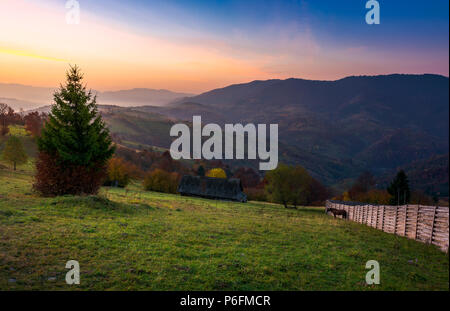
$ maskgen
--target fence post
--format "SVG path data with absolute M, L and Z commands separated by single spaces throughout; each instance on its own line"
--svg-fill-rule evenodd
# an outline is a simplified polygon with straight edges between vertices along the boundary
M 381 223 L 382 229 L 381 229 L 384 233 L 384 226 L 385 220 L 384 222 L 385 216 L 385 205 L 383 205 L 382 212 L 382 225 Z
M 398 212 L 399 206 L 397 206 L 395 211 L 394 226 L 394 234 L 397 235 L 397 226 Z
M 368 209 L 369 205 L 364 205 L 363 210 L 363 214 L 364 218 L 363 219 L 363 223 L 367 225 L 368 211 Z
M 407 218 L 408 204 L 405 207 L 405 212 L 404 223 L 404 227 L 403 236 L 406 236 Z
M 413 239 L 417 240 L 417 233 L 418 225 L 419 217 L 420 205 L 417 205 L 416 221 L 415 228 L 415 238 Z
M 374 212 L 375 206 L 372 206 L 371 213 L 371 218 L 370 223 L 373 228 L 374 226 L 374 221 L 373 216 L 374 218 Z
M 367 207 L 366 212 L 366 219 L 365 224 L 368 225 L 369 225 L 369 219 L 370 219 L 369 217 L 371 209 L 371 206 L 369 205 L 365 206 Z
M 435 220 L 436 216 L 437 206 L 434 207 L 433 218 L 431 226 L 430 240 L 429 243 L 432 244 L 433 239 L 433 235 Z
M 377 205 L 377 215 L 375 219 L 375 228 L 379 229 L 378 228 L 378 211 L 380 208 L 381 207 Z
M 360 223 L 364 223 L 364 209 L 362 205 L 360 205 Z
M 365 206 L 362 206 L 362 223 L 364 224 L 366 223 L 367 211 L 367 205 L 363 205 Z

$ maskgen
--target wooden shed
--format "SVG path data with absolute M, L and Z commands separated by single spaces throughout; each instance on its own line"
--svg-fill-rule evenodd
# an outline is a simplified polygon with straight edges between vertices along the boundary
M 182 178 L 178 187 L 178 192 L 182 195 L 195 196 L 213 199 L 229 200 L 241 202 L 247 202 L 247 197 L 243 191 L 243 188 L 240 179 L 234 178 L 227 179 L 223 178 L 216 178 L 184 175 Z

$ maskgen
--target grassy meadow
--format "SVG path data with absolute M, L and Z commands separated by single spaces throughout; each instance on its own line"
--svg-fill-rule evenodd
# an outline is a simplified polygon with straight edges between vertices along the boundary
M 275 204 L 251 202 L 241 203 L 218 201 L 144 191 L 138 182 L 125 189 L 103 188 L 97 196 L 41 198 L 32 191 L 33 163 L 31 159 L 28 164 L 21 166 L 14 172 L 7 163 L 0 162 L 8 168 L 0 167 L 0 290 L 449 290 L 449 256 L 433 246 L 386 233 L 360 224 L 333 218 L 324 214 L 324 208 L 302 207 L 297 210 L 287 209 Z M 365 285 L 365 262 L 376 259 L 380 264 L 380 285 Z M 65 284 L 66 264 L 70 259 L 80 262 L 80 285 Z M 28 152 L 33 153 L 31 139 L 26 134 L 23 138 Z

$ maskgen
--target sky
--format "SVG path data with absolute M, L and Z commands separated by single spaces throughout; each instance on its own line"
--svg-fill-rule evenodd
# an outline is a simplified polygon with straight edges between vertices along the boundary
M 52 87 L 62 82 L 69 64 L 78 64 L 83 71 L 89 87 L 100 91 L 139 88 L 167 89 L 180 92 L 199 93 L 232 84 L 256 80 L 296 78 L 324 80 L 334 80 L 353 75 L 371 75 L 397 73 L 433 73 L 449 76 L 449 0 L 425 0 L 380 0 L 380 25 L 366 24 L 366 0 L 289 0 L 283 1 L 239 0 L 176 1 L 130 0 L 78 0 L 80 8 L 80 24 L 67 24 L 66 17 L 70 9 L 65 8 L 67 0 L 0 0 L 0 82 Z

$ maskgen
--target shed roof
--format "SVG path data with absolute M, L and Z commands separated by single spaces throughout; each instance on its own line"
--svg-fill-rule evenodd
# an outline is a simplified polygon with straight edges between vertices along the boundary
M 243 202 L 246 202 L 247 198 L 243 192 L 243 188 L 240 179 L 236 178 L 224 179 L 226 178 L 218 178 L 184 175 L 182 178 L 178 187 L 178 192 L 183 195 L 187 195 L 198 196 L 208 198 L 231 200 Z

